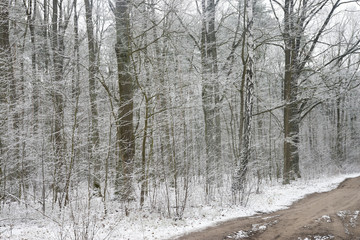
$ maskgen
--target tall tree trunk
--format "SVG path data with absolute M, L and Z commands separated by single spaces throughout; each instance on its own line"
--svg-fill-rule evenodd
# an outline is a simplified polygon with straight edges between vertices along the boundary
M 100 141 L 98 125 L 98 113 L 96 99 L 97 101 L 96 84 L 97 65 L 96 56 L 96 42 L 94 33 L 94 29 L 92 17 L 93 5 L 93 1 L 84 0 L 85 4 L 86 16 L 86 22 L 88 45 L 88 49 L 89 57 L 88 55 L 89 65 L 89 72 L 88 70 L 90 100 L 91 116 L 91 142 L 90 151 L 91 161 L 94 165 L 94 171 L 92 184 L 95 191 L 97 195 L 101 195 L 100 182 L 100 170 L 101 166 L 100 157 L 98 154 L 99 142 Z
M 154 79 L 158 79 L 159 90 L 158 99 L 159 103 L 159 107 L 156 111 L 160 113 L 153 117 L 155 117 L 160 126 L 159 128 L 160 136 L 160 160 L 161 172 L 159 172 L 161 179 L 169 175 L 168 169 L 171 169 L 172 163 L 173 161 L 171 152 L 170 129 L 170 116 L 168 108 L 168 95 L 169 93 L 168 82 L 166 82 L 166 75 L 169 70 L 167 69 L 168 65 L 165 62 L 168 56 L 168 38 L 164 38 L 162 43 L 163 47 L 161 50 L 160 46 L 159 41 L 155 42 L 156 63 L 156 67 Z M 152 22 L 156 23 L 156 14 L 155 10 L 157 6 L 154 0 L 151 0 L 151 16 Z M 168 25 L 169 20 L 165 17 L 162 28 L 167 30 L 169 26 Z M 153 39 L 158 39 L 157 28 L 153 27 Z
M 143 63 L 145 72 L 145 82 L 144 87 L 141 87 L 142 94 L 145 101 L 144 125 L 143 130 L 143 135 L 141 149 L 141 165 L 140 188 L 140 206 L 142 209 L 145 199 L 148 194 L 148 187 L 147 166 L 150 161 L 146 156 L 147 149 L 146 147 L 148 142 L 149 124 L 150 117 L 149 116 L 151 113 L 151 99 L 149 91 L 149 88 L 151 84 L 150 79 L 150 62 L 148 58 L 148 50 L 146 46 L 144 52 L 145 59 Z M 143 36 L 144 46 L 148 45 L 148 34 L 145 32 Z M 147 6 L 144 6 L 145 19 L 149 19 L 149 15 Z M 148 29 L 147 20 L 143 24 L 144 31 Z
M 215 20 L 216 8 L 214 0 L 209 0 L 209 22 L 208 41 L 209 45 L 208 54 L 211 58 L 212 68 L 212 73 L 211 73 L 214 83 L 214 134 L 215 141 L 214 150 L 215 160 L 214 167 L 216 172 L 214 177 L 216 178 L 220 184 L 222 176 L 221 177 L 220 167 L 222 163 L 222 148 L 221 131 L 220 106 L 221 102 L 219 78 L 218 75 L 217 44 L 216 37 Z
M 23 195 L 23 172 L 23 168 L 22 161 L 20 155 L 20 150 L 21 146 L 20 141 L 20 130 L 19 132 L 20 124 L 20 111 L 18 107 L 17 107 L 20 103 L 20 96 L 19 91 L 21 87 L 20 87 L 24 82 L 23 75 L 23 71 L 24 65 L 22 60 L 19 60 L 20 70 L 20 77 L 16 79 L 14 73 L 14 69 L 12 69 L 12 75 L 11 80 L 9 83 L 9 108 L 11 117 L 7 120 L 10 120 L 12 124 L 11 125 L 12 128 L 8 129 L 9 133 L 12 133 L 7 137 L 10 139 L 12 147 L 8 149 L 8 158 L 14 166 L 14 170 L 13 170 L 16 174 L 14 175 L 17 187 L 17 194 L 15 194 L 20 200 Z M 23 53 L 24 45 L 18 42 L 15 46 L 14 55 L 9 63 L 14 64 L 17 60 L 15 55 L 19 47 L 20 54 Z M 11 24 L 12 28 L 17 29 L 17 23 Z M 26 33 L 25 31 L 24 37 L 26 37 Z
M 78 25 L 79 14 L 77 8 L 77 0 L 73 0 L 73 4 L 74 18 L 73 17 L 74 25 L 74 51 L 73 55 L 74 63 L 72 82 L 72 87 L 71 91 L 72 99 L 71 99 L 74 104 L 73 113 L 72 118 L 73 116 L 73 123 L 71 131 L 70 148 L 70 160 L 67 168 L 66 177 L 65 187 L 64 191 L 65 197 L 65 201 L 64 205 L 68 204 L 70 200 L 70 189 L 72 178 L 73 171 L 75 167 L 76 157 L 77 157 L 76 150 L 76 133 L 78 126 L 78 115 L 79 107 L 80 89 L 79 85 L 80 79 L 80 51 L 79 46 L 80 48 L 79 33 L 79 23 Z
M 285 59 L 285 68 L 283 96 L 285 103 L 283 121 L 284 119 L 284 147 L 283 145 L 284 157 L 283 183 L 288 184 L 293 177 L 293 163 L 294 165 L 293 156 L 297 151 L 297 147 L 293 138 L 295 135 L 294 131 L 296 122 L 294 111 L 297 103 L 296 101 L 297 97 L 295 94 L 295 89 L 293 89 L 297 87 L 294 70 L 294 58 L 296 57 L 294 54 L 294 39 L 292 35 L 293 27 L 294 14 L 293 9 L 293 0 L 285 0 L 284 17 L 284 29 Z
M 116 44 L 115 48 L 117 60 L 118 80 L 118 87 L 120 99 L 119 104 L 116 122 L 117 134 L 117 142 L 119 149 L 119 153 L 116 172 L 116 194 L 120 199 L 122 201 L 128 201 L 133 200 L 133 184 L 132 179 L 135 150 L 135 141 L 133 125 L 133 96 L 134 92 L 132 75 L 130 71 L 131 43 L 130 20 L 129 8 L 130 0 L 116 0 L 116 7 L 115 11 L 116 23 Z
M 172 146 L 171 136 L 172 138 L 171 129 L 172 116 L 170 110 L 172 105 L 169 96 L 170 92 L 169 81 L 169 66 L 166 61 L 169 61 L 169 38 L 165 37 L 159 38 L 158 33 L 159 29 L 165 33 L 171 31 L 169 28 L 171 22 L 169 19 L 168 11 L 171 11 L 169 6 L 164 9 L 164 17 L 162 26 L 159 28 L 154 25 L 158 22 L 157 17 L 157 11 L 159 2 L 155 0 L 150 0 L 150 9 L 151 13 L 150 18 L 152 23 L 154 24 L 152 28 L 152 40 L 159 39 L 154 42 L 155 58 L 155 63 L 153 72 L 155 84 L 158 88 L 156 97 L 157 103 L 153 112 L 158 112 L 152 118 L 154 123 L 158 124 L 159 147 L 158 160 L 155 164 L 157 164 L 158 168 L 153 170 L 154 175 L 159 179 L 153 178 L 154 188 L 160 185 L 157 181 L 158 180 L 165 184 L 166 190 L 169 188 L 168 182 L 173 186 L 175 185 L 177 169 L 174 169 L 174 163 L 175 161 L 173 151 L 176 146 Z M 171 215 L 170 204 L 170 199 L 169 192 L 167 191 L 167 207 L 169 216 Z M 152 134 L 153 129 L 151 131 Z
M 202 75 L 202 100 L 204 116 L 205 126 L 206 161 L 206 194 L 210 196 L 216 176 L 217 169 L 217 165 L 216 161 L 221 162 L 221 136 L 219 102 L 220 104 L 218 76 L 217 55 L 215 20 L 216 7 L 214 0 L 202 0 L 202 15 L 201 42 L 201 53 Z
M 38 123 L 39 101 L 39 95 L 37 73 L 37 64 L 36 33 L 36 27 L 35 23 L 37 12 L 37 1 L 35 0 L 29 0 L 27 5 L 26 6 L 26 10 L 28 25 L 30 31 L 31 51 L 31 57 L 32 83 L 32 96 L 33 118 L 33 133 L 36 134 L 38 129 Z
M 0 3 L 0 187 L 2 192 L 0 192 L 0 199 L 3 199 L 5 196 L 4 186 L 6 179 L 5 172 L 3 172 L 7 157 L 5 156 L 6 152 L 7 142 L 6 134 L 8 130 L 6 127 L 7 117 L 7 108 L 8 88 L 14 84 L 13 61 L 11 51 L 9 36 L 9 1 L 5 0 L 1 0 Z
M 296 177 L 301 178 L 299 163 L 299 139 L 301 115 L 302 111 L 307 105 L 306 101 L 300 104 L 299 93 L 299 80 L 306 65 L 310 60 L 313 52 L 320 38 L 323 34 L 335 11 L 342 3 L 338 0 L 331 2 L 331 7 L 320 27 L 314 35 L 310 37 L 311 43 L 304 44 L 304 34 L 308 25 L 306 23 L 309 19 L 314 18 L 324 7 L 330 0 L 318 5 L 309 6 L 307 1 L 302 1 L 286 0 L 283 7 L 284 15 L 284 26 L 282 34 L 283 35 L 285 56 L 285 68 L 283 90 L 283 97 L 285 103 L 283 121 L 284 119 L 284 154 L 283 183 L 287 184 Z M 358 46 L 359 40 L 354 46 Z M 343 57 L 347 55 L 347 51 Z
M 32 89 L 32 103 L 33 118 L 31 122 L 32 126 L 32 132 L 33 136 L 31 145 L 38 147 L 39 143 L 38 129 L 39 125 L 38 117 L 39 113 L 39 88 L 37 72 L 37 64 L 36 33 L 36 27 L 35 23 L 37 12 L 37 0 L 28 0 L 28 3 L 24 2 L 26 8 L 27 22 L 30 33 L 31 51 L 31 73 L 32 77 L 31 81 Z M 22 139 L 22 144 L 23 154 L 22 152 L 23 160 L 25 157 L 25 152 L 26 140 L 25 135 Z M 22 86 L 23 104 L 25 107 L 25 96 L 24 87 L 26 84 L 25 79 Z M 22 114 L 23 128 L 27 127 L 24 121 L 25 116 L 25 112 L 23 108 Z M 38 182 L 34 181 L 34 200 L 36 197 L 37 183 Z M 22 77 L 24 80 L 25 76 L 23 75 L 24 71 L 24 61 L 22 61 Z M 34 151 L 32 154 L 34 154 L 36 159 L 40 156 Z M 25 47 L 26 36 L 24 36 L 24 41 L 23 52 Z
M 51 45 L 53 69 L 53 87 L 52 94 L 54 109 L 54 121 L 53 132 L 55 156 L 54 175 L 53 191 L 54 195 L 54 202 L 58 201 L 60 207 L 63 203 L 64 192 L 65 184 L 65 145 L 65 139 L 63 135 L 64 122 L 64 100 L 61 91 L 63 83 L 64 59 L 64 36 L 67 25 L 64 24 L 63 14 L 62 9 L 62 1 L 58 3 L 58 0 L 53 0 L 52 3 L 53 8 L 51 24 Z
M 254 82 L 253 78 L 254 72 L 253 68 L 254 68 L 253 52 L 254 47 L 252 31 L 253 19 L 253 10 L 254 4 L 253 0 L 246 0 L 244 4 L 244 30 L 242 42 L 242 54 L 243 71 L 241 83 L 244 87 L 244 104 L 243 123 L 239 125 L 243 127 L 241 138 L 241 148 L 240 159 L 235 181 L 233 186 L 233 190 L 239 191 L 241 194 L 245 189 L 246 179 L 246 175 L 248 171 L 248 164 L 250 160 L 251 154 L 251 146 L 250 144 L 252 131 L 251 127 L 252 121 L 253 99 L 253 94 Z
M 285 67 L 283 96 L 285 103 L 283 121 L 284 119 L 284 147 L 283 145 L 284 157 L 283 183 L 287 184 L 296 177 L 300 177 L 299 160 L 299 151 L 298 147 L 299 143 L 300 119 L 300 112 L 298 98 L 298 81 L 302 68 L 300 65 L 300 43 L 302 39 L 304 18 L 305 16 L 305 12 L 301 12 L 300 16 L 294 16 L 294 0 L 285 0 L 284 17 L 284 30 L 283 34 L 285 49 Z M 307 8 L 304 4 L 303 8 Z
M 48 2 L 49 1 L 45 0 L 43 2 L 44 13 L 43 18 L 43 24 L 42 28 L 43 40 L 42 46 L 44 50 L 44 57 L 43 61 L 44 61 L 43 69 L 45 73 L 48 73 L 48 63 L 49 49 L 47 41 L 48 39 L 48 25 L 49 21 L 48 8 L 49 10 Z M 46 183 L 45 178 L 46 180 L 45 171 L 45 155 L 44 157 L 45 148 L 44 144 L 41 144 L 41 157 L 41 168 L 42 188 L 42 210 L 43 214 L 45 214 L 46 208 Z M 44 143 L 44 141 L 45 137 L 43 135 L 42 137 L 42 143 Z
M 291 121 L 291 109 L 290 105 L 291 99 L 291 83 L 292 79 L 291 74 L 291 67 L 290 63 L 291 55 L 290 57 L 291 50 L 287 44 L 285 46 L 285 70 L 284 85 L 283 94 L 284 100 L 286 104 L 283 111 L 284 129 L 284 144 L 283 148 L 284 156 L 283 181 L 284 185 L 290 182 L 291 167 L 292 163 L 291 154 L 291 126 L 290 127 Z

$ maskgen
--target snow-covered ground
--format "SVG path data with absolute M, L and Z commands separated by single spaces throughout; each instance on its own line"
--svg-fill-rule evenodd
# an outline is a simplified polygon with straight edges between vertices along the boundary
M 106 217 L 100 212 L 103 212 L 101 203 L 88 211 L 85 203 L 72 206 L 73 209 L 67 209 L 69 213 L 73 210 L 74 214 L 63 214 L 53 212 L 45 217 L 41 215 L 39 210 L 14 203 L 2 207 L 0 217 L 0 239 L 29 240 L 48 239 L 46 240 L 84 239 L 83 236 L 88 236 L 88 239 L 136 239 L 173 239 L 183 234 L 208 227 L 233 218 L 252 215 L 258 212 L 270 212 L 285 208 L 295 201 L 311 193 L 328 191 L 337 187 L 344 179 L 359 176 L 360 174 L 353 174 L 349 175 L 341 175 L 312 180 L 301 180 L 285 186 L 278 183 L 273 183 L 269 185 L 263 184 L 260 194 L 251 194 L 248 203 L 246 207 L 236 206 L 225 206 L 225 204 L 217 204 L 210 206 L 201 206 L 194 204 L 190 204 L 187 208 L 182 219 L 180 220 L 166 218 L 162 214 L 149 211 L 149 210 L 135 211 L 131 212 L 130 216 L 126 217 L 118 213 L 114 206 L 108 206 L 109 212 Z

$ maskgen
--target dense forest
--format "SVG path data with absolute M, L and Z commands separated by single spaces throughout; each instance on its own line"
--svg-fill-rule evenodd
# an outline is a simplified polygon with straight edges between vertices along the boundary
M 345 172 L 360 171 L 359 149 L 360 115 L 360 46 L 359 3 L 354 0 L 84 0 L 0 0 L 0 210 L 11 203 L 34 207 L 45 215 L 52 211 L 60 211 L 85 200 L 89 209 L 94 202 L 100 202 L 105 215 L 114 204 L 120 213 L 127 216 L 140 209 L 152 209 L 170 218 L 181 218 L 192 198 L 205 205 L 224 199 L 224 204 L 246 205 L 249 194 L 256 194 L 263 184 L 276 181 L 287 185 L 300 178 L 313 178 Z

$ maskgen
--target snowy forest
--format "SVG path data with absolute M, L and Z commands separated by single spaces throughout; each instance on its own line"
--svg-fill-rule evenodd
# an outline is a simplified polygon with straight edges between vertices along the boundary
M 69 239 L 90 239 L 90 228 L 98 224 L 91 216 L 100 216 L 104 219 L 114 213 L 123 219 L 139 212 L 146 213 L 154 212 L 167 219 L 181 220 L 188 209 L 198 206 L 247 206 L 251 195 L 259 194 L 262 188 L 275 182 L 286 186 L 300 179 L 314 179 L 337 174 L 360 171 L 360 68 L 360 6 L 357 0 L 53 0 L 0 0 L 0 214 L 17 214 L 14 210 L 38 214 L 58 222 L 67 221 L 73 224 Z

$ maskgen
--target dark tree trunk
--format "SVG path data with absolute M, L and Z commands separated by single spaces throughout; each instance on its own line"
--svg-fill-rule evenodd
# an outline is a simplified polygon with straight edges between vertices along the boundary
M 299 129 L 300 119 L 298 99 L 298 83 L 297 83 L 300 73 L 299 64 L 299 45 L 301 40 L 302 26 L 295 26 L 294 25 L 295 18 L 294 13 L 294 4 L 293 0 L 285 0 L 284 17 L 284 33 L 283 33 L 285 48 L 285 67 L 283 96 L 285 103 L 283 121 L 284 119 L 284 158 L 283 181 L 284 184 L 288 184 L 290 180 L 295 178 L 295 176 L 300 177 L 299 164 L 299 152 L 298 148 L 299 140 Z
M 7 137 L 5 136 L 8 130 L 6 127 L 7 117 L 8 117 L 6 111 L 7 107 L 8 89 L 13 88 L 14 78 L 12 62 L 13 61 L 12 57 L 10 44 L 9 37 L 9 1 L 5 0 L 1 0 L 0 3 L 0 189 L 0 200 L 5 197 L 4 186 L 6 179 L 5 173 L 3 171 L 6 161 L 7 157 L 5 156 L 6 152 L 7 142 Z
M 64 121 L 64 100 L 61 92 L 63 88 L 64 56 L 65 45 L 64 44 L 64 36 L 67 26 L 67 19 L 65 19 L 62 10 L 62 1 L 58 3 L 58 0 L 53 0 L 52 3 L 53 8 L 51 24 L 51 44 L 52 56 L 53 72 L 52 77 L 53 84 L 52 97 L 54 108 L 54 121 L 53 132 L 55 161 L 53 190 L 54 196 L 54 202 L 58 201 L 60 207 L 62 206 L 64 198 L 66 173 L 65 172 L 65 139 L 63 135 Z
M 116 19 L 116 44 L 115 48 L 117 60 L 118 80 L 118 86 L 120 99 L 119 104 L 116 122 L 117 134 L 117 142 L 119 149 L 119 153 L 116 172 L 116 194 L 120 199 L 122 201 L 128 201 L 133 200 L 133 181 L 132 183 L 133 166 L 135 151 L 135 144 L 133 124 L 133 96 L 134 92 L 132 75 L 130 71 L 131 43 L 129 4 L 129 0 L 117 0 L 116 3 L 115 15 Z
M 97 101 L 96 84 L 97 65 L 96 60 L 96 42 L 94 34 L 94 29 L 92 17 L 93 1 L 84 0 L 85 4 L 86 16 L 86 22 L 87 32 L 89 60 L 89 69 L 88 71 L 90 100 L 91 116 L 91 146 L 89 147 L 90 151 L 91 161 L 93 163 L 94 167 L 93 182 L 92 180 L 93 187 L 97 195 L 101 195 L 100 182 L 100 169 L 101 165 L 100 161 L 100 157 L 98 154 L 99 141 L 100 141 L 98 125 L 98 111 L 96 101 Z
M 316 33 L 308 39 L 312 41 L 305 43 L 304 34 L 308 25 L 306 23 L 309 19 L 314 18 L 324 6 L 331 1 L 325 1 L 321 4 L 317 5 L 308 5 L 308 1 L 302 1 L 286 0 L 283 7 L 284 15 L 284 22 L 283 35 L 285 55 L 285 68 L 283 90 L 283 97 L 285 103 L 283 121 L 284 119 L 284 158 L 283 183 L 287 184 L 296 177 L 301 178 L 300 172 L 299 143 L 300 124 L 302 111 L 307 105 L 306 101 L 301 103 L 301 99 L 299 99 L 299 80 L 306 65 L 311 59 L 312 54 L 320 38 L 323 34 L 335 11 L 341 4 L 341 0 L 337 0 L 331 3 L 332 5 L 324 21 Z M 360 43 L 358 41 L 356 45 Z
M 204 116 L 205 126 L 206 161 L 206 191 L 207 195 L 211 195 L 211 190 L 216 178 L 217 167 L 221 161 L 221 139 L 220 116 L 220 111 L 219 106 L 220 102 L 218 76 L 217 53 L 215 21 L 215 14 L 216 8 L 214 0 L 207 1 L 203 0 L 202 3 L 202 16 L 201 43 L 202 82 L 202 100 Z

